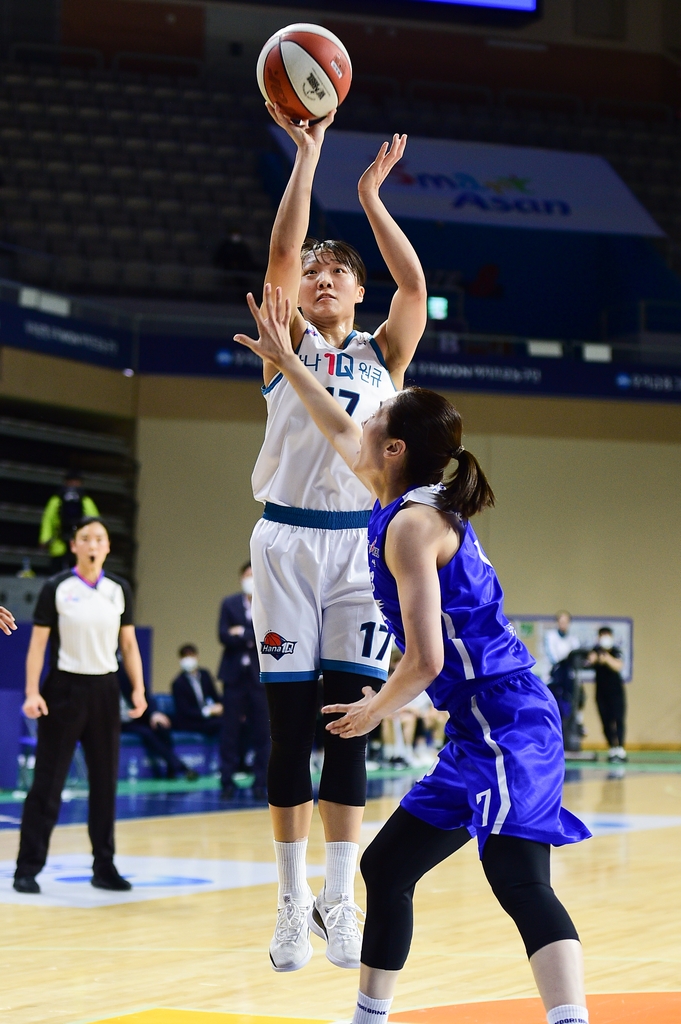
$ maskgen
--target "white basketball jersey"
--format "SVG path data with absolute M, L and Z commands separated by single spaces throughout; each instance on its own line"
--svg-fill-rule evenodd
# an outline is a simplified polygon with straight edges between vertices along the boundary
M 358 511 L 370 509 L 372 497 L 318 429 L 293 388 L 282 374 L 277 374 L 263 392 L 269 409 L 264 442 L 252 474 L 253 493 L 256 500 L 297 508 L 330 511 Z M 359 424 L 375 412 L 381 402 L 395 394 L 395 389 L 376 341 L 370 334 L 353 331 L 339 349 L 330 345 L 308 321 L 297 355 L 310 371 Z

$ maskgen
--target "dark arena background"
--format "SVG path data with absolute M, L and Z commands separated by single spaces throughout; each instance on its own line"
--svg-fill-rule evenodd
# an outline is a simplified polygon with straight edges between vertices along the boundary
M 243 721 L 239 770 L 221 792 L 218 737 L 173 728 L 172 741 L 190 776 L 171 779 L 134 733 L 123 733 L 118 774 L 116 863 L 134 889 L 115 894 L 91 888 L 87 766 L 76 748 L 38 896 L 12 889 L 23 805 L 33 780 L 37 724 L 23 715 L 26 658 L 36 600 L 54 566 L 44 509 L 74 473 L 108 524 L 112 546 L 106 567 L 131 583 L 147 692 L 172 722 L 179 646 L 195 644 L 200 665 L 216 675 L 222 651 L 217 625 L 222 599 L 238 591 L 252 529 L 262 514 L 249 479 L 266 429 L 260 360 L 232 338 L 255 330 L 244 296 L 262 294 L 272 224 L 291 171 L 295 146 L 268 115 L 254 75 L 259 52 L 272 33 L 293 22 L 315 22 L 341 38 L 353 62 L 353 85 L 326 137 L 312 198 L 310 235 L 349 241 L 363 253 L 369 277 L 356 328 L 372 332 L 385 320 L 395 287 L 357 199 L 357 180 L 384 140 L 407 132 L 407 150 L 380 194 L 418 253 L 428 284 L 428 320 L 406 380 L 444 393 L 463 414 L 466 448 L 475 451 L 496 492 L 496 506 L 476 519 L 475 529 L 505 588 L 505 612 L 549 683 L 548 638 L 558 609 L 569 609 L 577 648 L 587 653 L 607 625 L 623 654 L 627 715 L 626 762 L 603 737 L 592 672 L 583 659 L 574 662 L 575 704 L 566 743 L 564 802 L 595 834 L 587 843 L 554 851 L 553 885 L 571 909 L 585 950 L 587 1000 L 593 1024 L 677 1024 L 681 1019 L 680 873 L 681 813 L 681 511 L 681 4 L 676 0 L 325 0 L 317 3 L 124 0 L 0 0 L 0 604 L 14 614 L 19 628 L 0 640 L 0 1020 L 16 1024 L 337 1024 L 351 1020 L 358 979 L 326 961 L 320 940 L 305 973 L 274 974 L 268 960 L 277 878 L 265 796 L 254 783 L 252 733 Z M 544 1017 L 521 941 L 491 895 L 472 844 L 428 874 L 417 890 L 415 941 L 389 1019 L 406 1024 L 541 1024 Z M 372 736 L 367 761 L 369 796 L 360 845 L 365 846 L 436 757 L 437 729 L 421 723 L 411 741 L 399 721 L 393 734 Z M 316 811 L 308 850 L 312 888 L 324 874 L 324 837 Z M 270 626 L 282 652 L 295 640 Z M 322 754 L 315 748 L 310 766 L 317 786 Z

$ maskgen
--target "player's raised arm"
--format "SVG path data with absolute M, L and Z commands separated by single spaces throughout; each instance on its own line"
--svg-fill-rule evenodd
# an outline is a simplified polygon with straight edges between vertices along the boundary
M 359 451 L 362 432 L 360 428 L 305 366 L 293 350 L 290 330 L 291 308 L 290 299 L 284 297 L 281 288 L 274 289 L 266 282 L 262 310 L 258 307 L 252 294 L 248 293 L 247 300 L 260 334 L 257 340 L 244 335 L 236 335 L 234 340 L 248 348 L 285 375 L 297 393 L 316 425 L 352 470 Z M 358 474 L 363 483 L 368 486 L 367 482 Z
M 297 151 L 293 169 L 276 215 L 271 234 L 268 264 L 265 279 L 274 288 L 281 287 L 284 300 L 289 299 L 293 312 L 291 328 L 295 344 L 299 342 L 304 330 L 304 319 L 297 309 L 298 294 L 301 276 L 301 248 L 308 232 L 313 181 L 325 133 L 335 117 L 335 110 L 318 123 L 311 126 L 305 122 L 299 125 L 293 123 L 279 107 L 268 103 L 267 107 L 275 122 L 283 128 L 296 144 Z M 264 371 L 266 383 L 274 374 L 265 362 Z
M 408 239 L 386 208 L 379 196 L 380 185 L 403 156 L 408 136 L 395 134 L 390 145 L 386 141 L 381 147 L 376 159 L 364 173 L 358 183 L 359 200 L 367 216 L 383 258 L 398 288 L 393 297 L 388 318 L 376 331 L 375 338 L 382 351 L 388 368 L 397 387 L 401 388 L 404 373 L 412 359 L 427 322 L 427 290 L 425 278 L 418 255 Z

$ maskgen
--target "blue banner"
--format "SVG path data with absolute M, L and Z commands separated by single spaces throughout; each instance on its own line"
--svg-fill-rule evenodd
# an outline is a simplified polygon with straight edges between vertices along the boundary
M 231 378 L 262 379 L 262 361 L 247 349 L 228 339 L 150 334 L 143 334 L 140 343 L 140 360 L 139 369 L 141 373 L 201 376 L 225 376 Z
M 590 363 L 579 360 L 522 358 L 509 359 L 426 353 L 418 354 L 405 374 L 408 381 L 427 387 L 452 390 L 564 396 L 603 397 L 640 400 L 681 401 L 681 366 L 677 371 L 638 364 Z M 194 338 L 175 336 L 144 335 L 141 344 L 140 371 L 144 373 L 235 378 L 261 380 L 262 366 L 260 359 L 248 350 L 227 339 Z
M 681 367 L 675 370 L 645 366 L 640 364 L 588 363 L 563 359 L 495 359 L 452 356 L 434 355 L 415 358 L 406 372 L 406 382 L 438 389 L 560 396 L 627 399 L 672 402 L 681 402 Z
M 0 302 L 0 345 L 8 345 L 109 367 L 123 369 L 131 366 L 133 357 L 132 332 L 128 330 L 112 328 L 43 312 L 32 308 L 26 308 L 6 302 Z
M 408 382 L 439 389 L 530 395 L 566 396 L 671 402 L 681 402 L 681 369 L 650 366 L 643 364 L 592 363 L 566 358 L 546 359 L 526 357 L 506 358 L 419 352 L 405 374 Z M 0 344 L 29 349 L 95 364 L 124 369 L 132 364 L 132 332 L 99 326 L 0 303 Z M 170 335 L 146 334 L 140 338 L 139 373 L 216 378 L 262 380 L 261 359 L 229 339 Z

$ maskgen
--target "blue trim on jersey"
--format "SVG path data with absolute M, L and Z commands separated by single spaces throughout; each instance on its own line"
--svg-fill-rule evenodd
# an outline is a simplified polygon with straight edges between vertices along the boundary
M 369 676 L 373 678 L 377 678 L 385 681 L 388 676 L 387 669 L 363 664 L 334 660 L 321 659 L 321 666 L 322 670 L 326 669 L 340 671 L 344 671 L 353 674 Z
M 279 505 L 274 503 L 266 502 L 263 514 L 263 519 L 288 525 L 316 529 L 335 530 L 358 529 L 366 529 L 369 523 L 370 511 L 332 511 L 305 509 Z
M 353 329 L 343 342 L 341 346 L 341 350 L 345 349 L 350 343 L 358 333 L 357 331 Z
M 283 378 L 283 374 L 280 371 L 273 379 L 268 386 L 262 385 L 261 390 L 263 395 L 267 395 Z
M 374 337 L 370 337 L 370 344 L 376 356 L 383 367 L 386 371 L 389 379 L 396 392 L 397 388 L 395 385 L 382 353 Z
M 388 371 L 384 356 L 378 344 L 372 335 L 369 342 L 377 357 L 382 366 Z
M 304 672 L 260 672 L 260 679 L 261 683 L 276 683 L 287 682 L 310 681 L 316 681 L 319 675 L 318 671 L 313 670 Z

